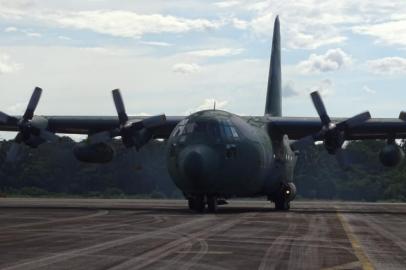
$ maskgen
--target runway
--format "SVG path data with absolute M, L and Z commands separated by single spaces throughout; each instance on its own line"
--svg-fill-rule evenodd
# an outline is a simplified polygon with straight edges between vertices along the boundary
M 20 199 L 0 198 L 0 269 L 14 270 L 21 269 L 210 269 L 218 270 L 233 269 L 406 269 L 406 204 L 319 202 L 293 202 L 291 212 L 275 212 L 271 203 L 264 201 L 230 201 L 229 205 L 221 207 L 217 214 L 196 214 L 188 211 L 186 201 L 176 200 L 125 200 L 81 199 Z

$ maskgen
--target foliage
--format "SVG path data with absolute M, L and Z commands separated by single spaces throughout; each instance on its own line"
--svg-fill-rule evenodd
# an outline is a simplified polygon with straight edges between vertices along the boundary
M 59 196 L 63 195 L 72 196 L 107 197 L 121 197 L 126 196 L 140 198 L 182 198 L 182 192 L 175 187 L 167 172 L 165 157 L 165 142 L 152 141 L 138 152 L 132 149 L 125 149 L 120 142 L 112 142 L 116 154 L 112 163 L 98 165 L 81 163 L 74 158 L 72 150 L 76 143 L 66 136 L 61 142 L 52 144 L 44 144 L 35 150 L 25 147 L 20 156 L 20 161 L 15 164 L 8 164 L 4 162 L 5 154 L 11 142 L 1 142 L 0 155 L 0 194 L 24 196 Z M 347 171 L 340 168 L 334 156 L 328 155 L 321 144 L 300 153 L 295 171 L 295 182 L 298 188 L 298 194 L 299 198 L 322 199 L 332 199 L 370 201 L 390 200 L 397 201 L 406 201 L 406 162 L 404 161 L 395 168 L 385 168 L 378 160 L 379 151 L 383 148 L 385 141 L 357 141 L 349 144 L 347 150 L 351 167 Z

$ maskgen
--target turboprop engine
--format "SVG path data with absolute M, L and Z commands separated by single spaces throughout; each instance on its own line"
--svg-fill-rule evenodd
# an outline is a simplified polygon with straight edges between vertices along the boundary
M 111 161 L 113 159 L 114 155 L 114 150 L 108 145 L 104 143 L 91 144 L 81 143 L 75 146 L 73 151 L 76 158 L 80 161 L 88 163 L 107 163 Z
M 397 166 L 403 159 L 404 157 L 404 153 L 402 149 L 395 143 L 388 143 L 380 152 L 379 154 L 379 158 L 381 162 L 384 166 L 391 167 Z

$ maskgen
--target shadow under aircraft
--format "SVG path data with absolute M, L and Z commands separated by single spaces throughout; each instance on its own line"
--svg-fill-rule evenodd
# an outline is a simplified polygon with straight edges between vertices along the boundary
M 187 116 L 172 116 L 158 115 L 150 117 L 128 116 L 119 89 L 111 91 L 118 116 L 35 116 L 34 112 L 37 106 L 42 92 L 41 88 L 36 87 L 23 116 L 11 116 L 0 112 L 0 130 L 18 132 L 7 154 L 6 162 L 15 162 L 21 143 L 34 148 L 47 141 L 56 141 L 60 138 L 54 133 L 87 134 L 89 139 L 77 145 L 73 151 L 77 159 L 84 162 L 97 163 L 105 163 L 114 159 L 114 152 L 109 143 L 118 136 L 126 147 L 134 147 L 138 150 L 152 139 L 167 139 L 166 158 L 170 176 L 187 199 L 189 208 L 197 212 L 215 212 L 218 205 L 226 203 L 226 199 L 233 197 L 248 197 L 265 196 L 274 203 L 277 210 L 288 210 L 296 194 L 293 175 L 297 157 L 301 149 L 313 145 L 315 141 L 322 141 L 328 153 L 337 156 L 340 165 L 347 168 L 343 143 L 348 140 L 385 139 L 387 143 L 380 153 L 380 161 L 387 166 L 396 166 L 405 156 L 394 140 L 406 138 L 406 113 L 401 112 L 399 118 L 372 118 L 367 110 L 351 118 L 330 118 L 318 92 L 311 93 L 311 98 L 319 117 L 282 117 L 280 24 L 278 16 L 275 20 L 265 109 L 263 116 L 241 116 L 225 111 L 212 109 L 200 111 Z

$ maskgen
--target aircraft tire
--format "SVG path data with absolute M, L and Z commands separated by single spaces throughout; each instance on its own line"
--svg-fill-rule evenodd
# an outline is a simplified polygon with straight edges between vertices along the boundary
M 189 198 L 188 201 L 188 206 L 190 210 L 195 210 L 195 203 L 193 199 L 191 198 Z
M 275 210 L 280 211 L 288 211 L 290 208 L 290 202 L 286 200 L 279 200 L 275 201 Z
M 194 208 L 193 210 L 199 213 L 203 213 L 205 209 L 206 204 L 204 196 L 200 196 L 200 195 L 193 198 L 193 204 Z
M 217 198 L 214 196 L 208 196 L 207 198 L 208 212 L 213 213 L 215 213 L 217 210 Z

